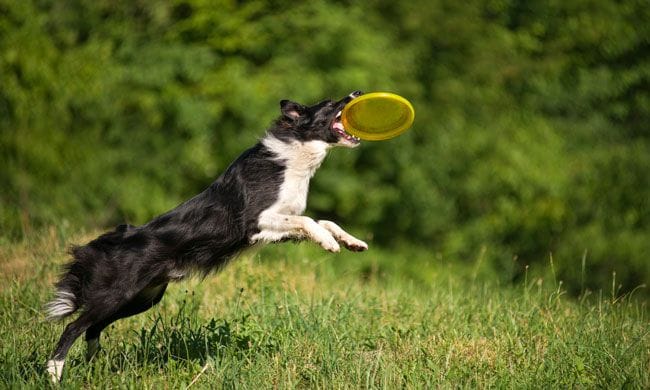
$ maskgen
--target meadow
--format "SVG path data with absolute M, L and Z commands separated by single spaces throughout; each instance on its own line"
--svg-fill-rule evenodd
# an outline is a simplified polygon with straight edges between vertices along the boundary
M 523 283 L 503 285 L 478 258 L 467 265 L 433 256 L 422 250 L 383 251 L 372 247 L 367 253 L 326 254 L 315 246 L 306 243 L 277 245 L 241 257 L 220 273 L 202 280 L 192 279 L 172 285 L 160 305 L 144 314 L 117 322 L 102 335 L 103 348 L 90 363 L 85 361 L 85 344 L 78 341 L 70 352 L 62 388 L 452 388 L 650 388 L 650 342 L 647 302 L 632 294 L 618 295 L 615 281 L 611 291 L 584 291 L 577 299 L 564 293 L 561 281 L 554 278 L 552 260 L 545 275 L 526 275 Z M 46 388 L 50 386 L 43 367 L 65 324 L 45 322 L 41 307 L 52 292 L 51 285 L 66 258 L 65 249 L 69 243 L 86 241 L 94 233 L 65 235 L 54 231 L 21 243 L 3 244 L 0 250 L 0 388 Z
M 417 118 L 410 132 L 386 142 L 364 142 L 357 150 L 332 152 L 311 183 L 308 215 L 335 221 L 371 244 L 367 254 L 328 254 L 309 244 L 280 244 L 240 258 L 219 274 L 171 285 L 159 307 L 114 325 L 103 334 L 103 350 L 87 364 L 82 341 L 71 349 L 62 388 L 81 388 L 650 388 L 650 288 L 650 91 L 648 0 L 530 1 L 383 0 L 361 1 L 170 0 L 110 1 L 0 0 L 0 388 L 51 388 L 43 367 L 66 323 L 46 323 L 41 307 L 49 298 L 69 243 L 84 243 L 104 229 L 123 223 L 142 224 L 203 190 L 277 118 L 282 98 L 309 104 L 357 91 L 393 91 L 412 101 Z

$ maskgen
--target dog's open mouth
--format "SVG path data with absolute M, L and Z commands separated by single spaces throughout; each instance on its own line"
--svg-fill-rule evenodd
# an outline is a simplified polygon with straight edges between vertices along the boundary
M 360 139 L 346 132 L 344 127 L 341 121 L 341 117 L 342 111 L 339 111 L 336 116 L 331 126 L 332 130 L 342 138 L 343 140 L 355 145 L 360 143 Z

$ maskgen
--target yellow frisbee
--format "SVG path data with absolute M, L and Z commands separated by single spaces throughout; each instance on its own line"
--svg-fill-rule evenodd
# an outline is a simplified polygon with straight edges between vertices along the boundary
M 396 94 L 385 92 L 374 92 L 362 95 L 349 102 L 342 111 L 341 118 L 345 131 L 361 139 L 374 141 L 390 139 L 399 135 L 411 127 L 415 116 L 414 108 L 408 100 Z

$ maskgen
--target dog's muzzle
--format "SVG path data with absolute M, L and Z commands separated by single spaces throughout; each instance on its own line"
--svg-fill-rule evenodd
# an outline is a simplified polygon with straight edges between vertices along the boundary
M 342 111 L 346 104 L 347 104 L 355 98 L 364 94 L 362 91 L 356 90 L 351 93 L 340 101 L 339 102 L 340 110 L 337 114 L 331 125 L 331 129 L 338 134 L 341 139 L 341 143 L 342 143 L 348 146 L 355 146 L 360 143 L 360 139 L 346 132 L 344 127 L 341 121 L 341 117 Z

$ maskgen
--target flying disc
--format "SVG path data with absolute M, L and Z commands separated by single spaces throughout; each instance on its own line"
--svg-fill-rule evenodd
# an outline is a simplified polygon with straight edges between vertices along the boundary
M 362 95 L 349 102 L 344 108 L 341 115 L 341 120 L 346 132 L 362 139 L 374 141 L 390 139 L 399 135 L 411 127 L 415 117 L 414 108 L 408 100 L 396 94 L 385 92 L 375 92 Z

